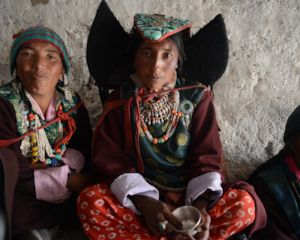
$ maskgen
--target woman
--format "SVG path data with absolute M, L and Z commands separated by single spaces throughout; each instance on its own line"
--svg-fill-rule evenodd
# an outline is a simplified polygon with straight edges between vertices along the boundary
M 260 231 L 254 234 L 255 238 L 253 239 L 266 239 L 283 240 L 300 239 L 300 214 L 299 210 L 300 202 L 300 184 L 299 186 L 300 174 L 300 106 L 298 106 L 289 117 L 285 127 L 284 138 L 285 146 L 278 154 L 258 168 L 251 176 L 250 181 L 254 186 L 258 194 L 265 206 L 268 215 L 268 219 L 266 227 Z
M 93 159 L 93 169 L 96 175 L 102 177 L 102 183 L 87 187 L 78 197 L 77 208 L 80 219 L 88 237 L 92 239 L 162 239 L 174 237 L 192 239 L 226 239 L 247 227 L 249 235 L 254 229 L 252 224 L 255 219 L 256 205 L 254 200 L 256 196 L 251 186 L 241 182 L 226 186 L 222 184 L 223 178 L 221 171 L 221 146 L 211 92 L 203 86 L 177 77 L 185 58 L 183 46 L 183 37 L 188 36 L 190 25 L 189 21 L 165 17 L 161 15 L 137 14 L 135 18 L 135 25 L 128 54 L 132 59 L 136 72 L 130 76 L 130 80 L 110 95 L 104 107 L 104 111 L 95 133 Z M 192 205 L 200 210 L 202 220 L 195 235 L 182 236 L 172 230 L 171 225 L 181 228 L 181 222 L 171 213 L 177 206 Z
M 23 236 L 29 234 L 35 235 L 38 240 L 42 232 L 50 236 L 50 229 L 60 224 L 76 224 L 75 196 L 72 192 L 78 193 L 88 184 L 89 178 L 91 141 L 92 133 L 88 113 L 76 92 L 68 87 L 67 76 L 69 69 L 67 50 L 63 41 L 53 30 L 43 27 L 31 27 L 16 35 L 11 50 L 10 71 L 15 76 L 12 81 L 0 87 L 0 117 L 1 121 L 0 130 L 0 145 L 7 148 L 1 148 L 1 152 L 14 151 L 15 157 L 3 154 L 0 155 L 4 171 L 5 192 L 4 196 L 6 200 L 13 198 L 13 202 L 6 201 L 6 207 L 11 235 L 14 239 L 19 239 Z M 14 181 L 10 178 L 15 178 L 15 185 L 7 183 Z

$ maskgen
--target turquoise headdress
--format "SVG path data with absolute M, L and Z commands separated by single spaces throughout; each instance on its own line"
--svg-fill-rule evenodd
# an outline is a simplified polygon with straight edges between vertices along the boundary
M 179 18 L 168 17 L 163 15 L 157 14 L 147 14 L 143 13 L 141 14 L 136 14 L 134 18 L 134 22 L 135 26 L 141 35 L 145 42 L 159 42 L 172 35 L 182 31 L 189 37 L 191 25 L 189 20 L 183 20 Z

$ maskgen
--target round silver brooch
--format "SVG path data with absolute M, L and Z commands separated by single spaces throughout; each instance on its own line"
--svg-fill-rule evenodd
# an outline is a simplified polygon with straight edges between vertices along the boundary
M 193 105 L 191 101 L 185 99 L 185 100 L 182 101 L 180 105 L 181 112 L 186 115 L 192 112 L 193 110 Z
M 28 108 L 27 104 L 25 104 L 22 100 L 19 104 L 19 108 L 21 113 L 24 114 L 28 114 L 29 112 L 29 106 Z

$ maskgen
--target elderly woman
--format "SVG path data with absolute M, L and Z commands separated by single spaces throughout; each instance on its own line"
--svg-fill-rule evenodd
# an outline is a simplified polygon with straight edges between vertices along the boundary
M 1 162 L 3 167 L 5 188 L 4 196 L 6 201 L 5 206 L 12 238 L 20 240 L 22 235 L 33 234 L 38 239 L 50 239 L 52 231 L 48 230 L 60 224 L 76 223 L 75 196 L 72 192 L 80 192 L 87 184 L 89 180 L 90 157 L 92 133 L 88 113 L 76 92 L 68 87 L 67 76 L 69 69 L 69 65 L 66 46 L 60 37 L 53 30 L 43 27 L 31 27 L 16 35 L 11 50 L 10 71 L 15 77 L 8 83 L 0 87 L 0 146 L 2 146 L 0 153 Z
M 300 105 L 290 115 L 287 121 L 283 139 L 285 144 L 284 148 L 275 156 L 259 167 L 251 176 L 250 181 L 254 186 L 257 193 L 265 205 L 268 217 L 267 224 L 265 228 L 254 234 L 254 239 L 294 240 L 299 239 L 300 237 Z
M 255 228 L 254 222 L 260 203 L 252 187 L 244 182 L 224 185 L 221 169 L 221 146 L 211 91 L 201 84 L 177 77 L 185 58 L 183 46 L 183 38 L 189 36 L 190 22 L 185 20 L 158 15 L 144 14 L 135 14 L 135 24 L 128 53 L 132 59 L 135 72 L 125 84 L 110 94 L 95 133 L 93 159 L 93 171 L 103 180 L 97 184 L 86 188 L 79 196 L 77 204 L 78 213 L 87 236 L 91 239 L 173 239 L 225 239 L 247 228 L 249 236 Z M 187 236 L 174 232 L 174 227 L 180 228 L 182 223 L 171 213 L 175 208 L 184 205 L 194 205 L 201 213 L 201 222 L 194 233 Z

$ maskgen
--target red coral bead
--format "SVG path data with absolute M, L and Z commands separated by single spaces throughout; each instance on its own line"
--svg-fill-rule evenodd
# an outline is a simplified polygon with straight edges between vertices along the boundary
M 59 148 L 58 147 L 55 151 L 55 153 L 61 153 L 61 149 Z
M 28 114 L 28 119 L 29 121 L 33 121 L 35 119 L 35 115 L 31 113 Z
M 169 138 L 165 135 L 163 135 L 162 137 L 166 142 L 168 139 Z

